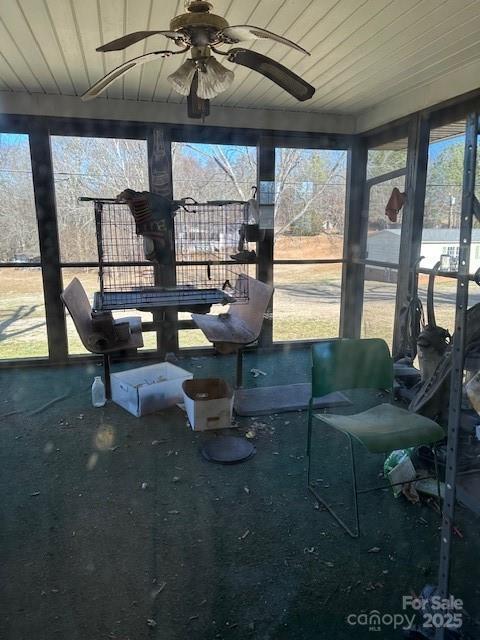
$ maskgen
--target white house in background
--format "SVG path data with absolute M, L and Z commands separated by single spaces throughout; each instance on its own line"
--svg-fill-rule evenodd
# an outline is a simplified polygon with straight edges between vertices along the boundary
M 459 244 L 459 229 L 424 229 L 422 236 L 421 253 L 423 257 L 420 266 L 426 268 L 432 268 L 442 255 L 448 255 L 452 257 L 450 268 L 456 270 L 458 266 Z M 398 263 L 401 229 L 386 229 L 381 231 L 369 234 L 367 242 L 367 259 L 383 262 Z M 480 229 L 473 229 L 470 256 L 470 272 L 474 273 L 480 266 Z M 396 282 L 396 271 L 386 268 L 369 266 L 366 271 L 367 279 Z

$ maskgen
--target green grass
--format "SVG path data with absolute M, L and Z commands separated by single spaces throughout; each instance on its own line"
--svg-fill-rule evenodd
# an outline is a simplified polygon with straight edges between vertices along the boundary
M 273 329 L 273 341 L 302 340 L 325 338 L 338 336 L 339 326 L 339 317 L 338 316 L 326 319 L 321 318 L 296 318 L 284 317 L 274 318 Z
M 45 340 L 31 340 L 27 343 L 23 344 L 14 341 L 10 342 L 5 341 L 0 343 L 0 359 L 5 359 L 28 358 L 47 356 L 48 355 L 48 351 Z
M 283 265 L 275 268 L 276 290 L 274 301 L 274 340 L 281 341 L 323 338 L 337 336 L 339 327 L 341 268 L 336 265 L 319 266 L 315 265 L 292 266 Z M 0 269 L 0 293 L 2 297 L 2 307 L 0 311 L 0 359 L 39 357 L 48 355 L 41 277 L 40 272 L 28 269 Z M 367 337 L 381 337 L 391 342 L 395 296 L 395 286 L 382 283 L 366 282 L 366 298 L 362 323 L 362 336 Z M 204 335 L 198 330 L 179 331 L 179 347 L 211 346 Z M 63 275 L 66 283 L 76 274 L 81 279 L 90 297 L 97 287 L 97 276 L 95 272 L 80 272 L 69 270 Z M 86 353 L 70 318 L 67 318 L 69 353 L 74 354 Z M 442 326 L 451 327 L 454 309 L 451 304 L 442 303 L 437 305 L 437 320 Z M 156 335 L 151 332 L 144 332 L 145 349 L 156 349 Z M 436 288 L 437 293 L 450 293 L 451 285 L 440 279 Z M 143 314 L 145 320 L 151 320 L 151 314 Z

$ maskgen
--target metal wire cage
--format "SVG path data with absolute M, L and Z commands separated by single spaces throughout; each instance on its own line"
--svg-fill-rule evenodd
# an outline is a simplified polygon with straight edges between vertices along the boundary
M 176 281 L 178 286 L 193 286 L 227 290 L 236 301 L 248 301 L 248 282 L 241 275 L 248 275 L 248 264 L 233 261 L 231 256 L 237 254 L 241 234 L 247 223 L 247 205 L 243 202 L 209 202 L 188 204 L 180 209 L 175 218 Z
M 248 221 L 247 205 L 243 202 L 221 201 L 206 203 L 187 203 L 177 211 L 174 222 L 175 265 L 157 265 L 146 260 L 143 237 L 136 234 L 135 222 L 127 204 L 107 199 L 94 199 L 99 266 L 100 290 L 95 299 L 95 308 L 112 309 L 147 308 L 169 306 L 196 310 L 199 305 L 248 301 L 248 278 L 250 265 L 231 258 L 236 255 Z M 244 249 L 248 246 L 245 239 Z

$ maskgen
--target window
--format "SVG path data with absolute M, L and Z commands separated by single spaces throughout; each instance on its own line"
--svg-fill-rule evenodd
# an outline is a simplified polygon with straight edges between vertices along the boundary
M 375 268 L 367 266 L 365 272 L 364 294 L 361 333 L 361 338 L 382 338 L 392 347 L 395 313 L 395 309 L 397 282 L 397 270 L 393 268 Z
M 28 135 L 0 133 L 0 185 L 2 196 L 0 203 L 0 217 L 2 225 L 2 232 L 0 236 L 0 264 L 8 264 L 12 266 L 0 268 L 0 294 L 2 301 L 0 312 L 0 359 L 10 359 L 26 357 L 39 357 L 48 355 L 42 278 L 39 264 L 40 255 L 31 168 L 29 141 Z M 32 267 L 13 266 L 21 263 L 32 263 Z
M 96 261 L 98 257 L 97 251 L 93 207 L 92 203 L 79 203 L 78 198 L 83 196 L 94 197 L 115 197 L 125 189 L 148 190 L 148 169 L 147 144 L 145 140 L 133 140 L 64 136 L 52 136 L 51 140 L 61 257 L 62 262 L 74 262 Z
M 426 230 L 432 229 L 445 230 L 445 235 L 449 230 L 457 229 L 457 239 L 458 233 L 462 194 L 464 148 L 465 140 L 465 122 L 464 120 L 442 127 L 432 129 L 430 133 L 428 167 L 424 219 L 424 236 Z
M 343 150 L 329 150 L 277 148 L 275 159 L 275 236 L 274 259 L 319 259 L 342 258 L 345 209 L 346 177 L 346 166 L 347 152 Z
M 458 266 L 460 223 L 462 195 L 465 136 L 466 124 L 463 120 L 430 130 L 430 139 L 424 218 L 421 253 L 424 257 L 420 266 L 431 269 L 440 258 L 441 253 L 452 256 L 451 269 L 456 270 Z M 477 244 L 480 240 L 480 225 L 474 217 L 472 231 L 472 248 L 470 258 L 470 272 L 474 273 L 480 265 Z
M 5 262 L 19 262 L 40 261 L 39 248 L 33 189 L 28 135 L 0 133 L 0 185 L 2 196 L 0 203 L 0 215 L 2 222 L 2 232 L 0 236 L 0 261 Z
M 0 294 L 2 301 L 0 309 L 0 359 L 9 359 L 33 357 L 44 357 L 48 355 L 48 350 L 42 276 L 40 267 L 0 267 Z
M 406 167 L 408 141 L 406 137 L 368 150 L 367 173 L 367 180 L 376 177 L 380 176 L 392 171 Z
M 368 151 L 366 194 L 368 206 L 368 229 L 366 253 L 367 264 L 365 270 L 364 294 L 361 333 L 362 337 L 382 337 L 391 347 L 393 336 L 397 282 L 397 276 L 403 215 L 403 206 L 397 212 L 386 215 L 386 209 L 394 190 L 398 190 L 401 198 L 405 190 L 405 178 L 408 140 L 405 138 L 393 141 Z M 368 260 L 384 264 L 368 264 Z
M 398 189 L 401 195 L 405 190 L 405 179 L 408 139 L 402 138 L 368 150 L 366 193 L 368 208 L 368 233 L 366 258 L 370 260 L 398 264 L 399 256 L 401 225 L 403 214 L 403 208 L 400 208 L 397 215 L 386 215 L 386 208 L 394 189 Z
M 217 145 L 177 142 L 172 144 L 173 193 L 175 199 L 192 198 L 199 202 L 215 200 L 250 200 L 257 181 L 257 170 L 256 147 L 251 147 L 232 145 Z M 200 330 L 184 330 L 179 332 L 179 347 L 212 346 Z M 214 305 L 209 313 L 216 314 L 225 312 L 225 307 Z M 180 320 L 190 320 L 190 313 L 180 312 L 178 316 Z M 199 241 L 204 238 L 204 230 L 199 230 L 192 233 L 197 233 Z
M 303 340 L 338 336 L 340 308 L 341 274 L 341 262 L 326 264 L 304 264 L 305 260 L 342 260 L 345 210 L 347 152 L 343 150 L 276 148 L 275 160 L 274 260 L 293 260 L 297 264 L 274 264 L 273 341 Z
M 214 200 L 248 200 L 252 195 L 252 189 L 256 184 L 257 178 L 256 147 L 251 147 L 232 145 L 203 144 L 173 142 L 172 150 L 173 195 L 175 199 L 190 197 L 199 202 Z
M 114 197 L 127 188 L 141 191 L 149 189 L 147 145 L 146 140 L 135 140 L 64 136 L 52 136 L 51 141 L 61 258 L 63 263 L 77 262 L 81 265 L 77 267 L 64 267 L 62 271 L 64 285 L 68 284 L 74 277 L 79 277 L 92 303 L 94 293 L 99 288 L 97 267 L 82 266 L 81 263 L 98 261 L 93 202 L 79 203 L 78 198 L 83 196 L 94 197 Z M 67 313 L 67 332 L 70 354 L 85 352 L 71 319 Z M 144 333 L 145 348 L 152 348 L 156 347 L 156 336 L 154 332 Z M 115 317 L 132 315 L 132 311 L 114 313 Z M 151 314 L 143 313 L 145 321 L 151 321 Z
M 292 265 L 278 264 L 274 266 L 274 279 L 275 289 L 273 303 L 273 341 L 299 340 L 338 337 L 339 328 L 342 269 L 342 265 L 338 263 L 332 264 L 300 264 Z
M 396 222 L 392 222 L 386 215 L 385 210 L 390 197 L 394 188 L 397 188 L 403 194 L 405 187 L 405 178 L 403 176 L 395 179 L 385 181 L 374 185 L 369 190 L 369 203 L 367 249 L 366 257 L 368 260 L 398 264 L 399 256 L 401 231 L 402 211 L 399 212 Z

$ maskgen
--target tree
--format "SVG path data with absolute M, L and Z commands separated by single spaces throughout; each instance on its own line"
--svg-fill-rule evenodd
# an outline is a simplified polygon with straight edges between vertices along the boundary
M 277 149 L 276 158 L 275 227 L 277 235 L 287 233 L 293 235 L 313 235 L 327 231 L 343 232 L 345 189 L 346 151 L 308 150 L 291 148 Z M 246 200 L 251 196 L 252 188 L 256 183 L 256 148 L 221 145 L 204 145 L 185 143 L 175 143 L 172 148 L 173 158 L 174 194 L 176 198 L 191 196 L 199 201 L 234 198 Z
M 0 134 L 0 187 L 2 195 L 0 202 L 0 221 L 2 232 L 0 247 L 0 260 L 6 261 L 20 259 L 24 256 L 39 257 L 39 247 L 35 211 L 28 140 L 28 136 L 17 134 Z
M 172 163 L 174 194 L 175 199 L 191 197 L 198 201 L 220 200 L 225 199 L 248 200 L 252 194 L 252 189 L 256 184 L 256 148 L 252 147 L 182 143 L 172 143 Z
M 63 261 L 96 261 L 97 253 L 94 215 L 92 204 L 78 202 L 79 196 L 114 197 L 127 187 L 139 190 L 149 189 L 146 141 L 54 135 L 51 139 L 61 256 Z M 315 235 L 321 233 L 342 233 L 343 227 L 345 189 L 346 151 L 277 149 L 276 160 L 275 226 L 277 235 Z M 223 199 L 249 200 L 257 181 L 256 148 L 233 145 L 211 145 L 187 143 L 172 143 L 174 198 L 191 197 L 199 201 Z M 3 228 L 3 237 L 0 246 L 0 260 L 11 260 L 19 253 L 38 258 L 38 237 L 32 186 L 28 136 L 4 136 L 0 137 L 0 182 L 5 196 L 0 206 L 0 218 Z
M 148 190 L 148 165 L 146 141 L 136 140 L 70 137 L 55 137 L 51 140 L 54 171 L 58 226 L 62 261 L 95 261 L 98 256 L 93 205 L 89 203 L 79 203 L 78 198 L 82 196 L 93 197 L 115 197 L 125 189 Z
M 276 162 L 275 234 L 280 235 L 287 232 L 293 235 L 315 235 L 328 231 L 338 233 L 343 232 L 345 191 L 346 151 L 288 149 L 277 149 Z
M 429 162 L 424 220 L 424 226 L 429 228 L 442 227 L 454 228 L 459 226 L 459 222 L 463 176 L 464 140 L 454 140 Z
M 367 175 L 367 179 L 388 173 L 397 169 L 401 169 L 406 167 L 407 153 L 407 142 L 405 139 L 403 148 L 385 149 L 370 149 L 368 152 Z

